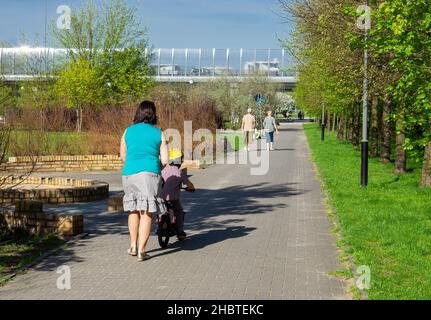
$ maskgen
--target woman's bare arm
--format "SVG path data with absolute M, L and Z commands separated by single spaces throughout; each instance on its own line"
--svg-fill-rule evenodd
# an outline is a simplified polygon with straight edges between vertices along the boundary
M 160 158 L 162 167 L 166 166 L 169 162 L 169 156 L 168 149 L 164 133 L 162 132 L 161 140 L 160 153 Z
M 120 157 L 124 163 L 126 160 L 126 154 L 127 148 L 125 140 L 125 131 L 121 139 L 120 150 Z
M 275 118 L 274 120 L 274 127 L 277 135 L 278 134 L 279 134 L 278 128 L 277 125 Z

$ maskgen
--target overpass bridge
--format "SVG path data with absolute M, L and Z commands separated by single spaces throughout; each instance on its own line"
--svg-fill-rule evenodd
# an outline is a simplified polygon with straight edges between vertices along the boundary
M 211 81 L 222 78 L 234 82 L 243 81 L 252 76 L 257 75 L 266 76 L 269 81 L 280 84 L 283 90 L 292 90 L 296 82 L 296 74 L 288 70 L 294 63 L 293 58 L 282 49 L 248 49 L 186 48 L 182 49 L 174 48 L 145 49 L 145 55 L 149 56 L 151 61 L 152 76 L 157 82 L 176 83 L 195 83 Z M 68 50 L 59 48 L 42 48 L 18 47 L 16 48 L 0 48 L 0 76 L 7 82 L 27 81 L 53 74 L 62 67 L 68 58 Z

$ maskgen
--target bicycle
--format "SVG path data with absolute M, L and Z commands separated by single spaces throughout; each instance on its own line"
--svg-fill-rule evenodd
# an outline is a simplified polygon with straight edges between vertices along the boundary
M 175 236 L 178 234 L 176 226 L 176 219 L 173 208 L 166 202 L 167 211 L 163 214 L 158 216 L 157 221 L 158 227 L 157 231 L 158 241 L 161 248 L 165 248 L 168 246 L 170 238 Z M 196 190 L 191 190 L 187 188 L 181 188 L 189 192 L 193 192 Z

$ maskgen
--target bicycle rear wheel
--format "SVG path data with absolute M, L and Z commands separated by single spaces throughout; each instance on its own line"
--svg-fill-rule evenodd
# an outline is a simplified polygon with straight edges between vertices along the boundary
M 162 216 L 158 224 L 158 240 L 159 244 L 162 248 L 166 248 L 169 242 L 170 236 L 169 232 L 170 228 L 170 220 L 169 216 Z
M 166 248 L 169 242 L 170 237 L 169 236 L 165 236 L 159 235 L 158 238 L 158 240 L 160 247 L 165 248 Z

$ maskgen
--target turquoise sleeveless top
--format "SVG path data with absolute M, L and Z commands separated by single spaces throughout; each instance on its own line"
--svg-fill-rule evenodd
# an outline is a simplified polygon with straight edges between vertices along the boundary
M 158 174 L 161 173 L 159 156 L 161 143 L 161 130 L 149 124 L 143 123 L 138 123 L 127 128 L 125 133 L 126 151 L 126 160 L 123 169 L 123 175 L 125 176 L 135 174 L 142 172 L 150 172 Z

